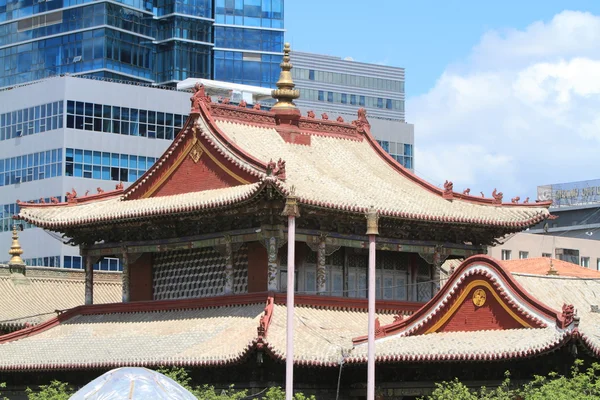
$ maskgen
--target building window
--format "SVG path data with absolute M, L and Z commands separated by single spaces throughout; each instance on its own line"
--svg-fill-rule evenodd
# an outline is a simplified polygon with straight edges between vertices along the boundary
M 519 259 L 525 259 L 529 258 L 529 252 L 527 251 L 519 251 Z
M 59 101 L 51 103 L 45 104 L 1 114 L 0 115 L 0 141 L 8 140 L 14 138 L 40 133 L 63 127 L 63 101 Z
M 309 70 L 309 80 L 315 80 L 315 71 L 313 70 Z
M 16 203 L 0 205 L 0 232 L 4 232 L 11 231 L 15 222 L 13 216 L 18 214 L 20 210 L 19 206 Z M 51 203 L 53 198 L 51 197 L 41 199 L 37 199 L 27 202 L 32 203 Z M 20 225 L 24 229 L 32 228 L 36 226 L 24 221 L 18 221 L 16 225 Z M 60 202 L 62 198 L 59 194 L 58 196 L 53 196 Z
M 319 89 L 318 96 L 318 100 L 320 101 L 324 101 L 324 92 L 320 90 Z
M 379 108 L 383 108 L 383 99 L 381 98 L 377 98 L 377 107 Z
M 327 95 L 327 101 L 329 102 L 333 102 L 333 92 L 328 92 Z
M 356 95 L 351 95 L 350 98 L 350 104 L 352 105 L 356 105 L 357 103 L 356 99 Z
M 19 184 L 58 176 L 62 176 L 62 149 L 55 149 L 36 153 L 22 155 L 10 158 L 0 159 L 0 187 L 15 184 Z
M 600 258 L 597 258 L 597 270 L 599 270 L 600 272 Z
M 581 257 L 581 265 L 582 267 L 589 268 L 590 264 L 590 257 Z
M 359 99 L 359 105 L 361 106 L 365 106 L 365 96 L 360 96 Z
M 341 103 L 343 104 L 347 104 L 347 94 L 341 94 Z
M 156 162 L 156 158 L 150 157 L 87 150 L 66 148 L 66 176 L 118 181 L 125 182 L 134 182 L 149 168 Z
M 552 257 L 551 253 L 542 253 L 542 257 L 550 258 Z
M 502 250 L 501 257 L 502 260 L 510 260 L 511 258 L 511 250 Z
M 92 131 L 153 138 L 172 140 L 182 127 L 187 117 L 186 115 L 159 112 L 147 110 L 73 101 L 69 100 L 67 104 L 67 128 L 82 129 Z
M 392 109 L 392 101 L 391 99 L 387 99 L 386 102 L 386 109 Z

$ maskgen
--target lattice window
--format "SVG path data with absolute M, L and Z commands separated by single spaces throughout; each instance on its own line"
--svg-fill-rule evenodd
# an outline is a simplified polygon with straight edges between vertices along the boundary
M 154 300 L 206 297 L 216 296 L 223 293 L 225 280 L 225 259 L 212 248 L 167 252 L 158 254 L 155 260 L 153 272 Z M 243 245 L 234 255 L 234 293 L 247 293 L 247 248 Z
M 339 249 L 329 256 L 326 257 L 326 264 L 328 265 L 343 266 L 344 264 L 344 258 L 342 249 Z

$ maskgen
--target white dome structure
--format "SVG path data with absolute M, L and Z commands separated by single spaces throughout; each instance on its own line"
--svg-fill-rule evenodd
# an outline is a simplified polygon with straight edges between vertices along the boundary
M 158 400 L 197 400 L 195 396 L 172 379 L 160 373 L 145 368 L 135 367 L 126 367 L 112 370 L 95 379 L 86 385 L 70 398 L 70 400 L 143 400 L 149 399 Z

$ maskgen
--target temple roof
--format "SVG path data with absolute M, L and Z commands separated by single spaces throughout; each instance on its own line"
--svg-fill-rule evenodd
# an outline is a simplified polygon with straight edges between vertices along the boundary
M 463 262 L 433 299 L 421 307 L 417 304 L 377 301 L 376 352 L 378 362 L 401 362 L 405 363 L 443 361 L 506 360 L 539 356 L 558 349 L 571 341 L 579 341 L 594 357 L 600 357 L 600 317 L 597 300 L 600 289 L 600 279 L 590 279 L 510 273 L 499 262 L 484 256 L 475 256 Z M 139 302 L 77 307 L 37 326 L 0 337 L 0 370 L 5 370 L 173 365 L 226 365 L 244 361 L 251 351 L 259 350 L 280 361 L 286 358 L 286 320 L 287 308 L 284 295 L 255 294 L 169 301 Z M 337 366 L 341 363 L 366 363 L 366 336 L 367 326 L 366 300 L 298 295 L 295 313 L 295 363 L 299 365 Z
M 83 270 L 75 270 L 60 268 L 34 267 L 27 267 L 26 275 L 11 273 L 7 265 L 0 265 L 0 330 L 14 330 L 42 323 L 56 316 L 56 311 L 63 311 L 83 304 L 85 297 L 85 283 Z M 98 304 L 120 302 L 122 294 L 120 274 L 105 272 L 94 272 L 94 302 Z
M 494 360 L 530 357 L 557 349 L 571 339 L 580 339 L 595 357 L 600 357 L 600 316 L 597 297 L 600 292 L 600 279 L 586 279 L 556 276 L 543 276 L 508 272 L 503 263 L 484 256 L 475 256 L 468 259 L 453 273 L 437 295 L 421 309 L 409 317 L 380 327 L 376 346 L 378 362 L 471 360 Z M 354 339 L 355 345 L 350 362 L 366 362 L 367 347 L 365 335 Z
M 364 112 L 354 124 L 298 116 L 297 125 L 283 128 L 275 112 L 254 110 L 231 105 L 202 101 L 192 113 L 184 128 L 157 163 L 128 189 L 84 197 L 70 196 L 68 203 L 50 204 L 21 203 L 20 218 L 44 228 L 58 229 L 126 219 L 136 219 L 169 214 L 199 212 L 242 204 L 257 196 L 269 185 L 285 197 L 294 187 L 300 205 L 361 214 L 373 206 L 385 217 L 413 220 L 509 227 L 519 229 L 535 224 L 549 216 L 546 203 L 532 204 L 502 203 L 502 193 L 490 199 L 453 192 L 451 183 L 447 183 L 445 190 L 439 189 L 417 177 L 384 152 L 372 136 Z
M 494 189 L 491 198 L 471 196 L 469 188 L 462 193 L 454 192 L 452 182 L 446 181 L 442 190 L 424 181 L 406 169 L 380 147 L 371 132 L 365 108 L 357 110 L 358 120 L 347 122 L 341 117 L 331 121 L 325 112 L 318 120 L 312 110 L 304 117 L 292 101 L 300 96 L 292 79 L 289 46 L 286 42 L 280 77 L 271 96 L 278 101 L 268 112 L 255 103 L 251 109 L 243 100 L 237 105 L 230 104 L 229 98 L 215 104 L 199 82 L 195 85 L 189 118 L 170 146 L 155 164 L 125 191 L 121 183 L 114 192 L 78 197 L 74 190 L 66 195 L 67 202 L 60 204 L 40 204 L 20 203 L 21 209 L 18 217 L 43 228 L 58 230 L 111 222 L 179 214 L 207 212 L 227 207 L 234 207 L 257 198 L 264 189 L 273 188 L 282 198 L 294 191 L 301 206 L 362 214 L 372 207 L 384 217 L 408 220 L 504 227 L 506 232 L 518 230 L 535 224 L 548 217 L 550 202 L 533 204 L 518 203 L 518 196 L 509 203 L 503 203 L 503 194 Z

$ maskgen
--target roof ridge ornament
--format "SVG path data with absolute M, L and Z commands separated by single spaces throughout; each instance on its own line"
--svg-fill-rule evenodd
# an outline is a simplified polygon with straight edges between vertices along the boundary
M 19 242 L 18 237 L 17 225 L 13 224 L 12 241 L 11 247 L 8 253 L 12 256 L 8 263 L 9 267 L 11 273 L 19 273 L 25 275 L 26 264 L 21 257 L 23 251 Z
M 279 88 L 272 91 L 272 97 L 278 101 L 272 108 L 273 110 L 284 109 L 296 109 L 296 106 L 292 100 L 299 98 L 300 96 L 299 90 L 295 89 L 295 85 L 293 81 L 291 73 L 292 65 L 290 61 L 290 43 L 284 43 L 284 54 L 282 63 L 280 65 L 281 70 L 279 79 L 276 84 L 277 88 Z
M 370 129 L 370 124 L 366 116 L 367 112 L 365 108 L 359 108 L 357 112 L 358 118 L 357 120 L 352 121 L 352 124 L 355 125 L 358 132 L 363 133 L 367 130 L 365 129 Z

